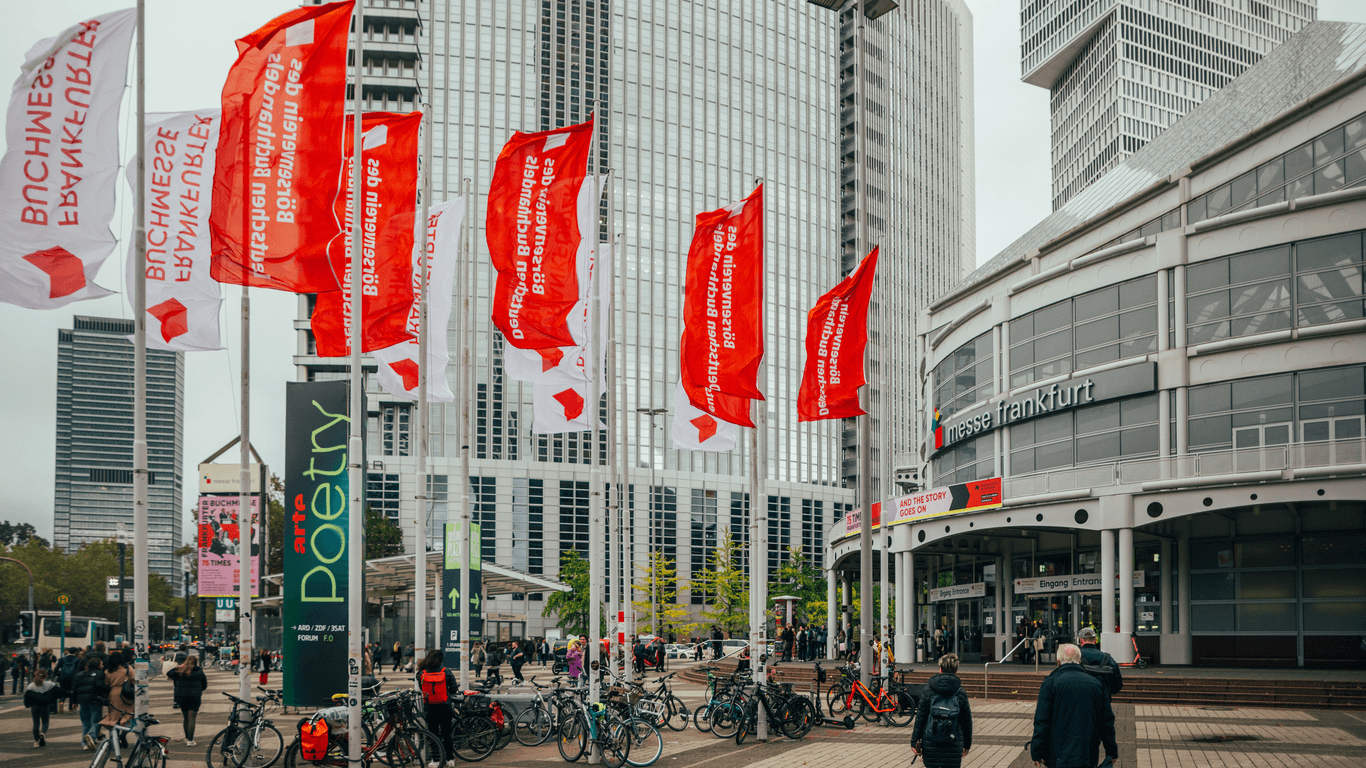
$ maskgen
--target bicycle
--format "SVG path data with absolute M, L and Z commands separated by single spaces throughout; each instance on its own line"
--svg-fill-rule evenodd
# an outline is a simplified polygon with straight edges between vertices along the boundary
M 876 690 L 870 690 L 859 679 L 848 674 L 848 667 L 841 670 L 850 681 L 847 691 L 839 683 L 830 690 L 830 711 L 847 711 L 854 712 L 868 722 L 875 722 L 883 718 L 890 726 L 903 727 L 913 722 L 916 710 L 916 702 L 909 692 L 901 689 L 889 691 L 889 686 L 881 684 L 882 678 L 873 678 L 876 682 Z M 837 710 L 836 701 L 841 705 Z
M 809 702 L 802 697 L 794 697 L 781 704 L 770 699 L 769 693 L 782 691 L 775 683 L 765 686 L 756 684 L 752 698 L 747 697 L 735 735 L 736 746 L 741 745 L 748 734 L 756 730 L 761 708 L 768 719 L 769 726 L 775 731 L 793 739 L 799 739 L 805 736 L 814 724 L 814 713 Z M 803 714 L 804 710 L 811 711 L 811 715 L 807 716 Z
M 233 702 L 228 725 L 213 738 L 206 753 L 206 765 L 210 768 L 269 768 L 281 757 L 285 749 L 283 736 L 265 716 L 268 707 L 273 704 L 283 705 L 280 690 L 261 689 L 265 695 L 256 697 L 256 703 L 248 702 L 224 692 L 223 695 Z
M 548 700 L 541 692 L 549 687 L 535 683 L 535 676 L 527 682 L 536 689 L 533 700 L 518 716 L 514 724 L 514 734 L 518 741 L 525 746 L 536 746 L 545 742 L 554 730 L 555 716 L 551 708 L 555 700 L 553 696 Z M 558 677 L 552 682 L 559 682 Z
M 663 741 L 659 730 L 651 717 L 643 717 L 638 705 L 642 702 L 642 694 L 637 690 L 619 686 L 608 688 L 607 700 L 609 705 L 619 712 L 626 725 L 631 741 L 631 747 L 627 760 L 630 765 L 643 768 L 654 765 L 662 755 Z
M 675 731 L 686 730 L 689 712 L 681 699 L 672 692 L 667 683 L 679 672 L 674 672 L 655 679 L 657 687 L 652 693 L 641 683 L 631 682 L 630 686 L 640 691 L 646 701 L 652 702 L 642 708 L 653 713 L 655 726 L 665 726 Z
M 112 757 L 113 764 L 122 768 L 165 768 L 167 760 L 169 737 L 152 736 L 145 732 L 148 727 L 160 723 L 150 715 L 134 715 L 127 725 L 110 726 L 108 733 L 99 742 L 90 763 L 90 768 L 104 768 Z M 122 739 L 124 734 L 130 734 L 136 739 L 125 760 L 123 753 Z M 116 706 L 106 699 L 98 699 L 98 703 L 125 714 L 133 714 Z
M 633 738 L 628 732 L 626 725 L 612 709 L 601 704 L 590 705 L 587 701 L 587 689 L 578 689 L 572 697 L 566 697 L 566 702 L 571 702 L 576 706 L 563 708 L 557 727 L 558 731 L 557 746 L 563 759 L 569 762 L 576 762 L 593 745 L 600 750 L 603 764 L 611 768 L 621 768 L 627 761 Z
M 382 713 L 384 718 L 380 732 L 375 735 L 368 726 L 362 728 L 361 764 L 368 766 L 377 760 L 392 768 L 424 768 L 430 763 L 442 764 L 445 758 L 443 747 L 435 735 L 424 729 L 414 727 L 404 722 L 405 701 L 416 695 L 411 691 L 399 691 L 376 700 L 372 711 Z M 285 756 L 284 768 L 294 768 L 301 764 L 346 768 L 349 764 L 349 747 L 347 731 L 342 728 L 328 733 L 328 745 L 324 756 L 318 760 L 303 760 L 302 755 L 302 741 L 296 737 Z M 337 721 L 348 712 L 346 707 L 334 707 L 319 711 L 309 718 L 302 719 L 298 725 L 315 723 L 319 720 Z

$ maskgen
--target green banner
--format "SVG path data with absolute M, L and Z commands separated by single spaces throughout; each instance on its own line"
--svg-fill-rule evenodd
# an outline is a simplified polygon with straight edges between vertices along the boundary
M 286 518 L 284 528 L 283 621 L 284 695 L 287 706 L 312 707 L 331 705 L 332 694 L 347 692 L 348 590 L 348 494 L 349 382 L 286 383 L 285 466 Z
M 444 652 L 444 667 L 458 670 L 460 663 L 460 628 L 462 608 L 469 611 L 470 640 L 474 641 L 482 637 L 483 622 L 481 608 L 482 596 L 481 529 L 479 524 L 471 524 L 471 535 L 470 588 L 465 600 L 461 600 L 461 593 L 462 530 L 460 524 L 446 523 L 445 530 L 442 589 L 442 610 L 441 645 Z

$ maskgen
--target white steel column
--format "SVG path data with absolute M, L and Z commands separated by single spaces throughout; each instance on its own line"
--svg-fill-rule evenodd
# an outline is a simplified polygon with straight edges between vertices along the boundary
M 1109 529 L 1100 531 L 1102 591 L 1101 622 L 1100 633 L 1103 641 L 1106 636 L 1113 636 L 1116 625 L 1115 590 L 1116 572 L 1115 549 L 1115 532 Z M 1113 652 L 1114 648 L 1101 645 L 1105 650 Z
M 1013 646 L 1014 629 L 1013 622 L 1013 540 L 1005 539 L 1002 543 L 1002 572 L 998 595 L 1003 596 L 998 601 L 998 609 L 1001 614 L 1001 648 L 1000 653 L 1003 659 L 1005 653 Z
M 430 372 L 428 362 L 429 335 L 428 322 L 428 286 L 430 229 L 428 219 L 432 193 L 433 131 L 433 99 L 435 66 L 435 23 L 428 12 L 427 84 L 422 105 L 422 198 L 417 225 L 419 236 L 415 241 L 420 258 L 419 275 L 420 279 L 417 414 L 417 439 L 414 446 L 416 474 L 414 529 L 415 560 L 414 613 L 414 649 L 415 668 L 425 662 L 428 612 L 427 591 L 427 548 L 430 510 L 426 464 L 428 454 L 429 424 L 428 383 Z M 441 334 L 443 345 L 445 332 L 443 327 Z
M 134 234 L 135 270 L 133 312 L 134 317 L 133 468 L 134 495 L 133 526 L 135 549 L 134 568 L 133 643 L 135 654 L 135 714 L 146 714 L 149 709 L 148 675 L 149 671 L 148 626 L 150 564 L 148 511 L 149 485 L 147 432 L 146 297 L 145 145 L 145 1 L 138 0 L 136 14 L 136 134 L 135 229 Z M 242 560 L 247 603 L 242 609 L 242 629 L 249 627 L 250 567 L 250 548 L 241 546 L 242 538 L 239 532 L 239 556 Z M 241 504 L 239 496 L 239 531 L 250 531 L 248 506 Z M 248 690 L 245 672 L 241 677 L 241 690 Z M 243 483 L 243 494 L 250 494 L 249 483 Z M 244 655 L 242 668 L 247 668 L 249 655 Z M 250 654 L 249 638 L 242 653 Z M 36 641 L 38 628 L 35 613 L 34 636 Z
M 350 393 L 348 454 L 349 510 L 347 543 L 348 577 L 348 762 L 357 764 L 361 759 L 362 722 L 361 701 L 363 606 L 364 596 L 362 588 L 365 499 L 364 468 L 362 464 L 362 450 L 366 417 L 361 354 L 362 283 L 359 262 L 362 246 L 362 230 L 359 213 L 362 196 L 363 157 L 362 152 L 363 132 L 362 128 L 364 3 L 355 3 L 355 31 L 353 136 L 351 238 L 349 278 L 351 326 L 348 341 L 350 348 Z
M 1134 630 L 1135 608 L 1134 602 L 1135 598 L 1133 581 L 1134 563 L 1133 529 L 1128 526 L 1118 530 L 1118 544 L 1119 550 L 1118 565 L 1119 587 L 1119 601 L 1118 605 L 1120 632 L 1123 638 L 1116 646 L 1107 650 L 1121 663 L 1131 661 L 1133 657 L 1133 643 L 1129 639 Z
M 832 567 L 826 571 L 827 589 L 827 609 L 826 634 L 827 638 L 825 652 L 825 658 L 834 658 L 836 654 L 836 637 L 839 618 L 839 600 L 840 594 L 836 571 Z
M 1160 631 L 1164 636 L 1172 632 L 1172 573 L 1171 569 L 1172 543 L 1170 539 L 1163 538 L 1159 545 L 1159 585 L 1161 606 L 1159 616 Z
M 1173 591 L 1173 598 L 1178 606 L 1176 626 L 1177 634 L 1172 654 L 1165 654 L 1161 661 L 1165 664 L 1190 664 L 1193 660 L 1193 652 L 1191 640 L 1192 621 L 1190 595 L 1191 580 L 1190 555 L 1190 525 L 1188 519 L 1183 521 L 1178 533 L 1177 546 L 1177 578 Z

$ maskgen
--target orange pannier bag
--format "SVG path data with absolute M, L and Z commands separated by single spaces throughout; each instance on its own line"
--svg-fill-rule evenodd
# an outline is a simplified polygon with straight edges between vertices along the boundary
M 302 759 L 309 761 L 320 761 L 325 759 L 328 750 L 329 740 L 329 728 L 327 723 L 323 718 L 315 721 L 300 721 L 300 752 Z

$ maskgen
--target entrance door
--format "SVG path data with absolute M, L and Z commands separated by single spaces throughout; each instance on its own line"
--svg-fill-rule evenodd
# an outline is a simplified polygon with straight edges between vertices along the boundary
M 1264 424 L 1235 428 L 1233 432 L 1233 440 L 1235 451 L 1235 471 L 1246 472 L 1283 468 L 1283 464 L 1278 460 L 1268 462 L 1268 458 L 1262 448 L 1286 445 L 1290 442 L 1291 432 L 1291 424 L 1287 422 L 1272 424 Z
M 980 660 L 982 649 L 982 601 L 979 599 L 957 600 L 957 616 L 956 639 L 957 651 L 964 662 L 975 662 Z
M 1301 423 L 1301 440 L 1305 443 L 1327 443 L 1319 446 L 1307 445 L 1305 449 L 1305 459 L 1311 466 L 1326 466 L 1361 463 L 1363 459 L 1363 445 L 1360 439 L 1363 435 L 1363 416 L 1346 416 L 1305 421 Z

